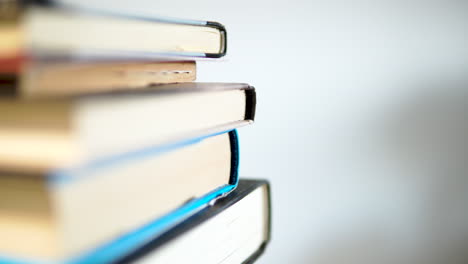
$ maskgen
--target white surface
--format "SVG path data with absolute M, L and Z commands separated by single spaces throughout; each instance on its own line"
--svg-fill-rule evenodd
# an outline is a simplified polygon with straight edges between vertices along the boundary
M 188 18 L 217 20 L 225 24 L 228 30 L 228 60 L 222 63 L 199 62 L 199 81 L 235 81 L 248 82 L 256 86 L 258 93 L 258 112 L 256 125 L 241 129 L 241 175 L 268 178 L 272 182 L 273 204 L 273 240 L 259 264 L 290 263 L 455 263 L 459 252 L 466 248 L 467 222 L 466 148 L 468 132 L 454 133 L 456 126 L 466 131 L 467 89 L 454 89 L 452 82 L 459 81 L 466 84 L 468 59 L 467 4 L 463 1 L 250 1 L 246 0 L 228 1 L 201 0 L 197 1 L 166 1 L 138 0 L 130 10 Z M 125 1 L 99 0 L 103 4 L 119 8 L 129 4 Z M 457 119 L 446 119 L 450 112 Z M 459 150 L 459 155 L 449 155 Z

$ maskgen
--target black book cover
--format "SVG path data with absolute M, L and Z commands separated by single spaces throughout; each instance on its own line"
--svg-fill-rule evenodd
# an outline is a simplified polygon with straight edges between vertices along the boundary
M 240 180 L 237 188 L 224 198 L 217 200 L 215 204 L 204 209 L 183 222 L 179 224 L 172 229 L 140 248 L 138 250 L 114 263 L 115 264 L 128 264 L 143 257 L 152 252 L 179 236 L 180 236 L 211 218 L 217 215 L 241 200 L 255 190 L 263 185 L 267 186 L 268 197 L 271 197 L 269 182 L 265 180 Z M 268 218 L 267 235 L 265 240 L 255 252 L 242 263 L 244 264 L 252 264 L 262 255 L 270 239 L 271 233 L 271 198 L 268 198 Z

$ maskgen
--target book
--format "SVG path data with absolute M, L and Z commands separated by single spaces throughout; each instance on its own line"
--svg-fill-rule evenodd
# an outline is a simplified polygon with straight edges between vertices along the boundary
M 66 167 L 80 166 L 87 163 L 102 160 L 109 156 L 128 153 L 150 146 L 160 146 L 189 139 L 234 129 L 252 123 L 254 119 L 256 99 L 254 88 L 246 84 L 232 83 L 179 83 L 153 86 L 140 90 L 77 96 L 31 100 L 23 100 L 4 98 L 0 99 L 0 113 L 6 113 L 0 116 L 0 170 L 13 172 L 17 171 L 35 173 Z
M 0 174 L 0 257 L 0 263 L 109 263 L 121 258 L 140 247 L 156 235 L 161 234 L 184 219 L 202 209 L 215 199 L 228 193 L 237 186 L 238 152 L 237 135 L 235 131 L 194 139 L 163 148 L 148 148 L 124 157 L 120 156 L 86 166 L 60 169 L 43 174 Z
M 0 79 L 2 84 L 0 91 L 3 95 L 15 96 L 25 98 L 61 96 L 89 93 L 95 93 L 119 90 L 131 90 L 143 88 L 151 85 L 169 83 L 191 82 L 196 79 L 196 65 L 195 61 L 168 61 L 164 62 L 156 61 L 129 61 L 105 62 L 101 61 L 93 62 L 79 62 L 74 61 L 64 62 L 46 62 L 34 61 L 25 65 L 20 69 L 8 69 L 9 64 L 0 65 Z
M 242 263 L 246 264 L 254 262 L 264 251 L 270 239 L 271 225 L 270 184 L 264 180 L 249 180 L 241 179 L 236 189 L 225 197 L 219 200 L 212 206 L 206 208 L 187 219 L 162 235 L 157 237 L 129 255 L 116 262 L 120 264 L 131 263 L 192 263 L 215 264 L 220 263 L 227 264 Z
M 140 17 L 127 14 L 118 14 L 105 10 L 99 10 L 72 5 L 68 1 L 54 0 L 47 0 L 13 1 L 0 1 L 0 65 L 9 60 L 13 64 L 19 65 L 35 57 L 74 58 L 130 58 L 151 59 L 169 55 L 212 58 L 222 57 L 226 51 L 226 31 L 223 25 L 216 22 L 187 20 L 157 17 Z

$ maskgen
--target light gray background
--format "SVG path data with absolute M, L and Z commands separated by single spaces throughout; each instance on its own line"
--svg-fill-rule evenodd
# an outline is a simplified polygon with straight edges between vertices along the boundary
M 467 185 L 466 173 L 467 117 L 468 10 L 466 1 L 250 1 L 246 0 L 228 1 L 200 0 L 196 1 L 104 0 L 96 1 L 86 0 L 93 4 L 136 12 L 186 18 L 215 20 L 225 24 L 229 33 L 228 55 L 223 62 L 199 62 L 198 81 L 248 82 L 258 88 L 258 121 L 252 126 L 241 129 L 241 176 L 268 178 L 273 186 L 273 234 L 271 243 L 258 263 L 465 263 L 463 251 L 468 248 Z

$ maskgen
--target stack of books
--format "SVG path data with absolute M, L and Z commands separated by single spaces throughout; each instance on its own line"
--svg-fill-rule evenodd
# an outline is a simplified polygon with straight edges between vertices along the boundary
M 196 60 L 221 58 L 226 52 L 226 30 L 221 24 L 213 22 L 129 16 L 75 5 L 70 1 L 22 1 L 2 0 L 0 6 L 0 263 L 252 263 L 263 251 L 270 237 L 270 195 L 268 182 L 264 180 L 238 180 L 239 144 L 236 129 L 253 123 L 257 96 L 253 87 L 242 83 L 196 83 Z

